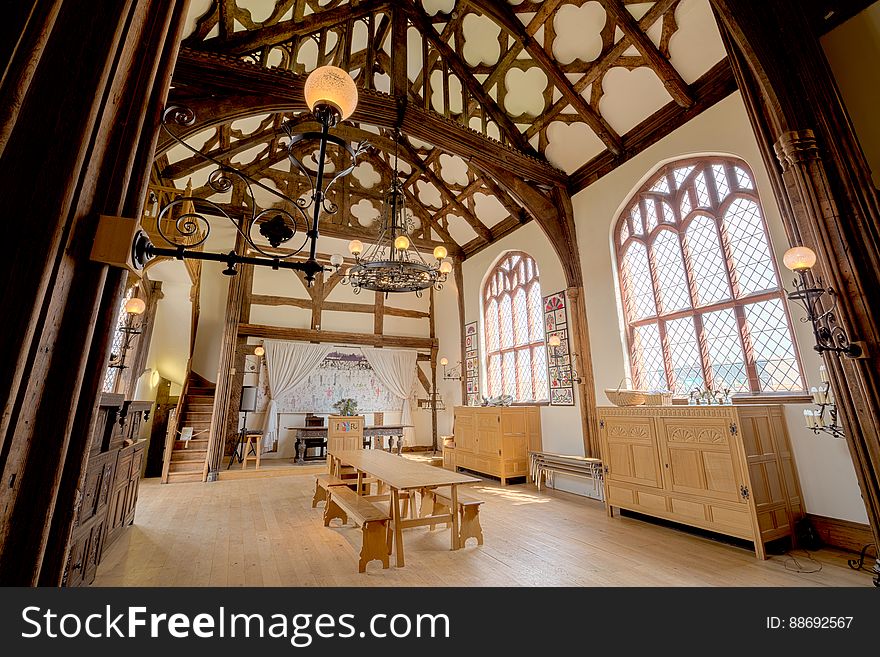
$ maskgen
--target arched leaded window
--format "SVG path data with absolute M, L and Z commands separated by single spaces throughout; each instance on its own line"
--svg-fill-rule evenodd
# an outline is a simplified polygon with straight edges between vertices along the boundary
M 548 378 L 542 308 L 542 298 L 537 265 L 529 255 L 521 252 L 514 252 L 504 255 L 489 272 L 483 290 L 484 336 L 488 395 L 492 397 L 504 394 L 511 395 L 516 402 L 548 400 Z
M 613 230 L 634 386 L 640 389 L 668 389 L 684 395 L 696 387 L 728 388 L 733 392 L 802 390 L 804 386 L 787 310 L 752 175 L 744 161 L 712 157 L 679 161 L 665 166 L 630 200 Z

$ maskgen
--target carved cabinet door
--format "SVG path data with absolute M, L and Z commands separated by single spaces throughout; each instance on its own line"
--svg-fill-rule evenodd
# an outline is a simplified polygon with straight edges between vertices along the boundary
M 607 416 L 602 420 L 601 431 L 603 462 L 608 469 L 605 478 L 610 482 L 616 481 L 658 488 L 663 486 L 658 447 L 653 417 L 643 417 Z
M 696 495 L 734 502 L 746 502 L 740 491 L 742 480 L 740 463 L 732 438 L 731 427 L 732 421 L 728 418 L 706 418 L 669 417 L 658 419 L 662 446 L 663 470 L 667 489 L 676 492 Z

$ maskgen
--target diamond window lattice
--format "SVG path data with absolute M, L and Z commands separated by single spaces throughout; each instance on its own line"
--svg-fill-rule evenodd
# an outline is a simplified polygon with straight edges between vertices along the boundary
M 752 190 L 754 187 L 751 178 L 748 173 L 739 167 L 735 167 L 735 173 L 737 180 L 737 185 L 742 189 Z
M 543 316 L 540 285 L 536 284 L 532 284 L 529 289 L 528 294 L 528 310 L 529 320 L 530 342 L 538 342 L 544 340 Z
M 636 327 L 633 328 L 634 350 L 634 378 L 639 389 L 646 390 L 665 390 L 668 386 L 667 382 L 661 341 L 657 324 L 655 323 Z
M 691 166 L 688 166 L 686 167 L 682 167 L 674 170 L 672 175 L 675 182 L 676 187 L 680 188 L 683 183 L 691 173 L 695 167 Z
M 730 247 L 738 282 L 741 296 L 777 288 L 778 284 L 765 231 L 758 206 L 755 202 L 747 199 L 736 199 L 731 204 L 725 217 L 725 224 L 730 242 Z
M 669 224 L 675 224 L 675 217 L 671 206 L 665 202 L 661 202 L 661 222 Z
M 546 349 L 542 344 L 541 346 L 532 347 L 532 379 L 534 387 L 534 399 L 538 400 L 549 399 L 549 394 L 547 372 Z
M 623 245 L 630 236 L 629 227 L 627 221 L 622 221 L 620 231 L 620 244 Z
M 705 173 L 701 172 L 695 177 L 694 186 L 697 199 L 697 207 L 706 208 L 710 208 L 711 206 L 709 193 L 704 174 Z
M 691 307 L 688 285 L 679 240 L 677 234 L 669 230 L 662 230 L 657 235 L 652 244 L 652 252 L 654 258 L 659 296 L 662 312 L 667 313 L 687 309 Z
M 627 249 L 623 261 L 623 276 L 628 306 L 628 313 L 631 320 L 635 320 L 653 316 L 657 313 L 654 297 L 646 248 L 641 242 L 633 242 Z
M 666 194 L 670 192 L 668 181 L 665 175 L 663 175 L 656 181 L 649 191 Z
M 724 262 L 724 257 L 719 244 L 715 222 L 707 216 L 698 216 L 689 225 L 685 235 L 685 243 L 690 258 L 696 294 L 696 304 L 705 305 L 731 299 L 731 292 L 728 277 Z
M 712 166 L 712 170 L 718 196 L 719 203 L 723 202 L 726 197 L 730 194 L 730 187 L 728 183 L 726 173 L 723 165 L 716 164 Z
M 691 211 L 692 207 L 691 205 L 690 194 L 685 190 L 682 195 L 680 207 L 680 212 L 682 219 L 685 219 Z
M 748 326 L 759 380 L 762 391 L 779 391 L 804 389 L 784 308 L 781 299 L 772 300 L 751 304 L 745 306 L 746 321 Z
M 672 376 L 674 383 L 674 392 L 678 394 L 686 394 L 692 389 L 705 386 L 697 340 L 692 316 L 668 321 L 665 324 L 666 332 L 666 340 L 672 368 Z
M 633 208 L 631 212 L 632 226 L 633 234 L 637 236 L 643 236 L 644 232 L 642 222 L 640 209 L 637 203 Z
M 749 383 L 738 323 L 734 311 L 729 309 L 702 314 L 703 328 L 713 385 L 715 389 L 728 388 L 733 392 L 749 390 Z

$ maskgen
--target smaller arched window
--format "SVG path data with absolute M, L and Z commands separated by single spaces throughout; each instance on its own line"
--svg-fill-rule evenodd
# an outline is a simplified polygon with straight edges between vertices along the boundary
M 697 387 L 757 392 L 803 390 L 803 381 L 786 307 L 753 179 L 744 162 L 730 158 L 702 158 L 675 162 L 662 167 L 630 200 L 615 226 L 614 237 L 634 384 L 641 389 L 669 389 L 683 395 Z
M 521 252 L 515 252 L 504 255 L 489 272 L 483 290 L 483 303 L 485 358 L 487 378 L 487 394 L 491 397 L 510 394 L 516 402 L 544 401 L 548 399 L 548 379 L 542 308 L 542 298 L 537 265 L 529 255 Z

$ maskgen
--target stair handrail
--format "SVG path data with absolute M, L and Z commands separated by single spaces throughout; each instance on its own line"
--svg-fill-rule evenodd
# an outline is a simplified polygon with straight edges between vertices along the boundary
M 177 405 L 169 417 L 168 428 L 166 435 L 163 459 L 163 466 L 161 478 L 161 483 L 168 483 L 172 453 L 174 448 L 174 443 L 177 438 L 180 423 L 183 413 L 183 408 L 188 391 L 191 375 L 192 357 L 187 361 L 186 374 Z

